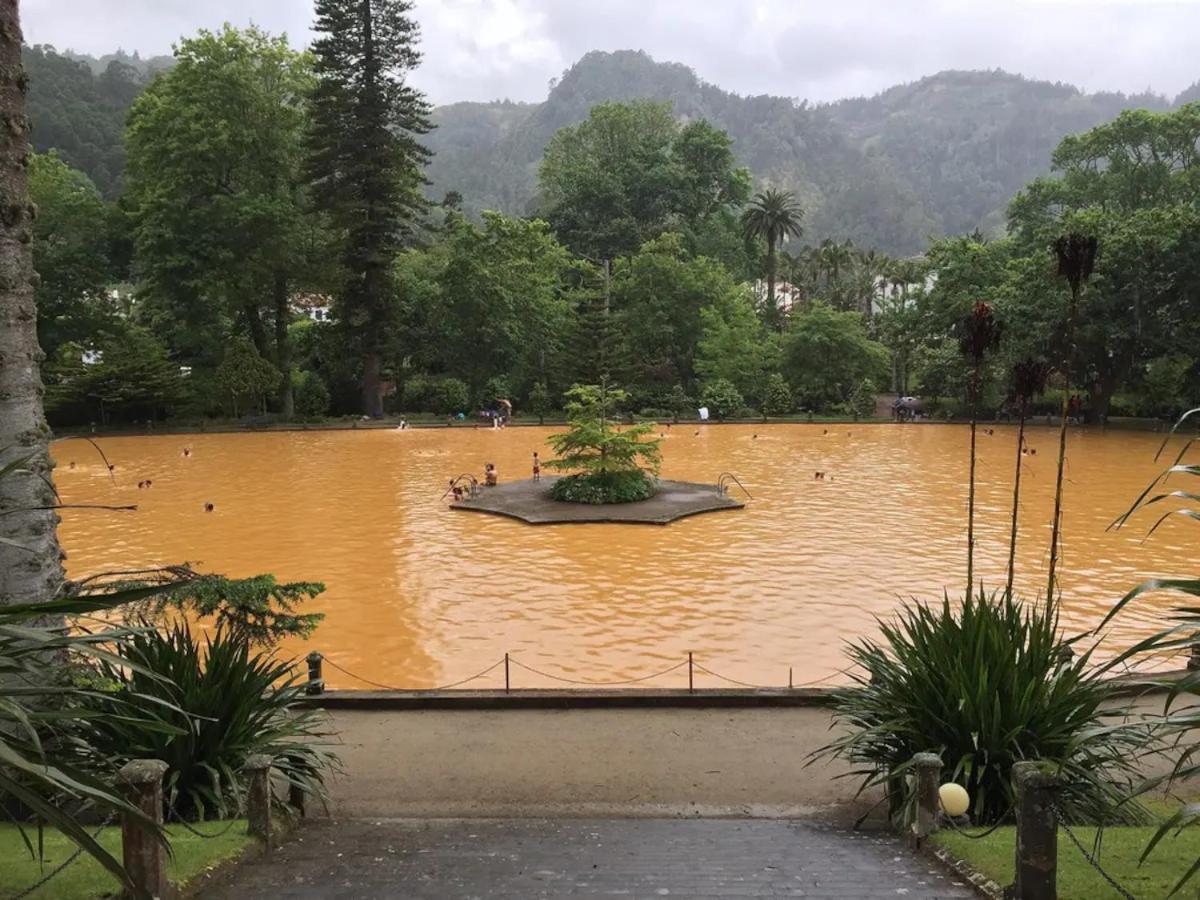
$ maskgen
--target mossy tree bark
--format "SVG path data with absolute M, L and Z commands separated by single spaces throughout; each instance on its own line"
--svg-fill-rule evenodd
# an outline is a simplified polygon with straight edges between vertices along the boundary
M 26 78 L 21 59 L 22 38 L 17 0 L 0 0 L 0 469 L 16 460 L 23 460 L 22 469 L 0 480 L 0 604 L 50 599 L 63 585 L 62 556 L 56 534 L 55 495 L 50 483 L 49 430 L 44 417 L 40 365 L 42 354 L 37 340 L 31 241 L 34 212 L 28 192 L 29 124 L 25 110 Z

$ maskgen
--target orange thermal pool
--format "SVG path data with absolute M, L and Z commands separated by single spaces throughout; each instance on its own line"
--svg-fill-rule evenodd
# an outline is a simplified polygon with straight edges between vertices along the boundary
M 722 471 L 735 472 L 753 496 L 745 510 L 689 518 L 665 527 L 617 525 L 530 526 L 503 518 L 449 511 L 442 495 L 449 477 L 496 463 L 501 480 L 530 477 L 533 451 L 549 457 L 545 428 L 328 431 L 108 438 L 98 441 L 115 467 L 116 485 L 85 441 L 58 442 L 56 478 L 65 503 L 139 504 L 137 512 L 65 511 L 61 532 L 71 575 L 189 561 L 200 570 L 240 576 L 269 572 L 284 580 L 324 581 L 328 589 L 312 606 L 328 616 L 311 641 L 291 641 L 283 649 L 298 655 L 317 648 L 336 665 L 385 685 L 419 688 L 455 682 L 510 654 L 516 662 L 567 678 L 604 681 L 648 676 L 694 653 L 697 663 L 736 681 L 777 686 L 826 678 L 843 666 L 842 642 L 874 630 L 874 618 L 893 611 L 901 595 L 928 598 L 963 592 L 968 429 L 960 426 L 906 425 L 678 426 L 664 430 L 664 477 L 713 482 Z M 1195 533 L 1187 522 L 1166 525 L 1144 544 L 1147 516 L 1118 533 L 1105 530 L 1160 469 L 1152 460 L 1161 438 L 1148 433 L 1071 433 L 1062 575 L 1064 623 L 1070 630 L 1096 624 L 1123 593 L 1145 577 L 1187 574 L 1195 567 Z M 999 427 L 980 437 L 977 572 L 990 586 L 1004 583 L 1016 430 Z M 1035 427 L 1029 442 L 1039 453 L 1025 458 L 1017 584 L 1031 595 L 1044 588 L 1057 432 Z M 1145 597 L 1119 619 L 1112 633 L 1112 646 L 1161 628 L 1173 597 Z M 545 686 L 548 680 L 514 664 L 513 686 Z M 334 688 L 365 686 L 329 666 L 325 678 Z M 679 669 L 645 686 L 686 685 L 686 670 Z M 501 686 L 502 666 L 471 686 Z M 697 687 L 724 683 L 699 672 Z

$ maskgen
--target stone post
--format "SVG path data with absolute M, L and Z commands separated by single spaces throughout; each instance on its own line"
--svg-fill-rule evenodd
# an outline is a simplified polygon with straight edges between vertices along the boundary
M 121 816 L 123 863 L 133 888 L 133 897 L 163 898 L 168 896 L 169 886 L 166 873 L 166 848 L 160 837 L 146 822 L 125 811 Z M 130 804 L 139 810 L 151 823 L 162 826 L 163 821 L 163 778 L 168 768 L 167 763 L 157 759 L 139 759 L 129 761 L 119 771 L 118 780 Z
M 244 764 L 244 769 L 248 776 L 247 803 L 248 833 L 261 839 L 268 854 L 272 848 L 270 771 L 273 759 L 267 754 L 255 754 L 248 757 Z
M 308 654 L 306 659 L 308 672 L 308 679 L 304 692 L 309 695 L 319 695 L 324 692 L 323 669 L 323 656 L 315 650 Z
M 1024 761 L 1013 764 L 1013 776 L 1016 792 L 1016 835 L 1014 900 L 1056 900 L 1057 838 L 1057 816 L 1054 803 L 1054 796 L 1058 783 L 1052 763 Z
M 918 849 L 935 829 L 939 808 L 939 788 L 942 760 L 938 754 L 930 753 L 918 753 L 913 758 L 916 780 L 914 799 L 915 805 L 912 830 L 912 843 Z

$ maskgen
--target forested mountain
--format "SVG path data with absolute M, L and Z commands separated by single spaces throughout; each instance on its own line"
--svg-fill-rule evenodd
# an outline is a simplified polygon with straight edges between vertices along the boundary
M 87 61 L 59 53 L 49 46 L 24 47 L 23 60 L 29 80 L 28 113 L 32 123 L 31 142 L 39 153 L 54 148 L 66 162 L 86 173 L 106 197 L 113 198 L 119 193 L 125 158 L 122 138 L 128 109 L 146 83 L 146 72 L 117 57 L 112 58 L 100 69 L 96 60 Z
M 831 236 L 900 254 L 922 250 L 930 236 L 1002 229 L 1006 203 L 1026 182 L 1049 171 L 1051 151 L 1064 136 L 1089 129 L 1128 108 L 1169 109 L 1173 102 L 1159 95 L 1088 94 L 1068 85 L 1032 80 L 1000 71 L 944 72 L 871 96 L 815 106 L 779 96 L 741 97 L 701 81 L 691 69 L 676 63 L 658 63 L 642 52 L 589 53 L 566 72 L 541 105 L 459 104 L 438 109 L 436 120 L 447 126 L 429 138 L 436 155 L 428 171 L 437 191 L 461 190 L 467 209 L 495 207 L 514 214 L 536 208 L 536 173 L 543 146 L 557 128 L 582 121 L 591 106 L 603 100 L 652 99 L 671 102 L 679 117 L 705 117 L 733 136 L 735 153 L 757 178 L 795 191 L 806 210 L 806 233 L 811 240 Z M 1175 105 L 1200 97 L 1199 82 L 1177 98 Z
M 543 103 L 456 103 L 435 110 L 437 128 L 426 142 L 435 155 L 427 170 L 431 198 L 458 191 L 468 213 L 491 208 L 522 215 L 538 209 L 537 171 L 545 145 L 558 129 L 582 121 L 594 104 L 606 100 L 652 99 L 671 102 L 676 115 L 686 119 L 705 118 L 731 135 L 737 157 L 759 180 L 795 191 L 805 209 L 806 242 L 834 236 L 899 255 L 921 251 L 932 236 L 1002 229 L 1005 205 L 1024 184 L 1049 171 L 1050 154 L 1061 138 L 1109 120 L 1124 108 L 1166 109 L 1200 97 L 1200 81 L 1173 101 L 1151 94 L 1085 93 L 1072 86 L 1032 80 L 1000 71 L 944 72 L 864 98 L 819 105 L 773 96 L 741 97 L 704 82 L 683 64 L 657 62 L 641 51 L 589 52 L 557 81 Z M 35 149 L 57 148 L 66 160 L 87 173 L 107 197 L 118 193 L 124 156 L 120 138 L 128 105 L 163 62 L 119 53 L 98 60 L 56 53 L 51 47 L 32 47 L 24 54 L 31 81 L 30 104 Z

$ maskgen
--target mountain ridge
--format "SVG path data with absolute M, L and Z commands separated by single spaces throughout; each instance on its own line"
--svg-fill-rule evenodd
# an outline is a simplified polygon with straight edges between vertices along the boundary
M 1200 98 L 1200 80 L 1173 99 L 1154 93 L 1087 92 L 1069 83 L 1040 80 L 1001 70 L 946 70 L 866 96 L 816 104 L 794 97 L 736 94 L 704 80 L 686 64 L 657 61 L 642 50 L 589 51 L 553 82 L 544 101 L 465 101 L 435 107 L 432 120 L 439 126 L 426 140 L 434 156 L 427 170 L 431 199 L 457 190 L 468 213 L 490 208 L 521 216 L 537 212 L 537 168 L 547 141 L 557 129 L 582 121 L 596 102 L 646 99 L 668 103 L 681 119 L 704 117 L 731 134 L 738 163 L 749 168 L 757 181 L 793 190 L 805 209 L 805 241 L 814 243 L 825 237 L 845 238 L 895 254 L 919 253 L 932 237 L 978 230 L 994 234 L 1003 229 L 1006 204 L 1030 179 L 1050 172 L 1050 155 L 1061 138 L 1109 120 L 1127 108 L 1165 110 Z M 119 138 L 128 107 L 162 59 L 144 60 L 119 51 L 100 60 L 39 45 L 25 49 L 35 150 L 58 149 L 71 164 L 86 171 L 110 198 L 119 194 L 124 152 Z

